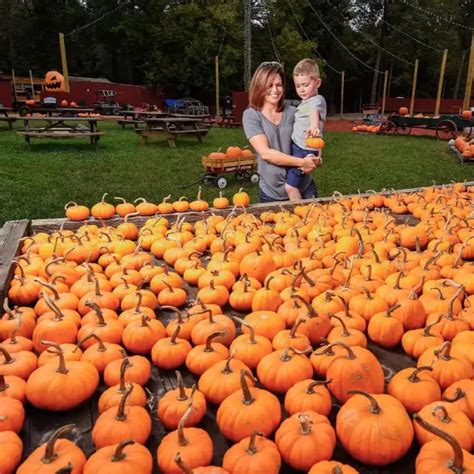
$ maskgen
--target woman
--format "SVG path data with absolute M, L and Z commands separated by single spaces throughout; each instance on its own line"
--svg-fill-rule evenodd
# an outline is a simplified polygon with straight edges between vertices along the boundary
M 317 193 L 316 186 L 310 174 L 315 168 L 320 159 L 310 155 L 302 159 L 291 156 L 291 137 L 294 123 L 295 107 L 284 104 L 284 73 L 281 65 L 276 62 L 263 62 L 257 69 L 252 77 L 249 89 L 249 108 L 244 111 L 243 118 L 243 125 L 246 136 L 257 154 L 259 175 L 260 173 L 259 196 L 261 202 L 284 201 L 289 199 L 285 190 L 286 174 L 286 167 L 298 167 L 305 173 L 302 186 L 302 197 L 306 199 L 316 197 Z

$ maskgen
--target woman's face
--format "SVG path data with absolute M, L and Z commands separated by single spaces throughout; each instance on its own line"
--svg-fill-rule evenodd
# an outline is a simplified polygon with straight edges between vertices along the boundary
M 271 105 L 277 106 L 282 97 L 283 93 L 283 83 L 281 77 L 279 73 L 276 72 L 268 76 L 267 89 L 265 97 L 265 102 Z

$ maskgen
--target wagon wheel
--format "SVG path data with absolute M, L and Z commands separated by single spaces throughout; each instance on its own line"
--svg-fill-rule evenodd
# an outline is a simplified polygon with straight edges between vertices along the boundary
M 396 134 L 401 135 L 409 135 L 411 132 L 411 128 L 410 126 L 400 125 L 396 127 Z
M 260 178 L 259 174 L 256 172 L 255 172 L 250 175 L 250 182 L 253 184 L 257 184 L 259 182 Z
M 443 120 L 438 123 L 436 130 L 436 136 L 441 140 L 447 140 L 456 138 L 458 131 L 456 124 L 450 120 Z
M 222 177 L 218 177 L 216 183 L 218 188 L 220 189 L 224 189 L 227 185 L 227 179 L 225 177 L 221 176 Z
M 211 185 L 216 178 L 214 175 L 210 174 L 205 174 L 202 181 L 203 181 L 204 185 Z
M 237 181 L 241 181 L 245 179 L 245 172 L 241 170 L 240 170 L 235 173 L 235 177 Z
M 388 120 L 381 124 L 381 127 L 379 133 L 382 134 L 394 134 L 396 129 L 396 125 L 392 121 Z

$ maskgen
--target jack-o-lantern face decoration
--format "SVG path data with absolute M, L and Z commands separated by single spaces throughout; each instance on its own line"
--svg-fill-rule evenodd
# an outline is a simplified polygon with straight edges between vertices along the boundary
M 57 71 L 49 71 L 46 75 L 44 80 L 45 88 L 47 91 L 57 92 L 61 92 L 65 91 L 64 78 L 62 74 Z

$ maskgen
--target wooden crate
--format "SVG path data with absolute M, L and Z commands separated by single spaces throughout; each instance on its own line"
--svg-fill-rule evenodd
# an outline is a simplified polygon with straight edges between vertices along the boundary
M 208 172 L 219 174 L 220 173 L 229 173 L 244 169 L 253 169 L 256 165 L 256 156 L 254 155 L 250 157 L 232 158 L 212 159 L 207 156 L 202 156 L 202 163 Z

